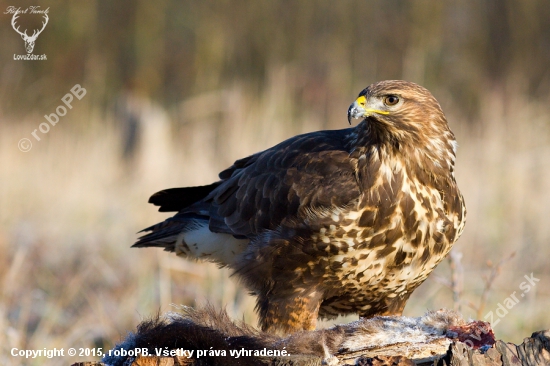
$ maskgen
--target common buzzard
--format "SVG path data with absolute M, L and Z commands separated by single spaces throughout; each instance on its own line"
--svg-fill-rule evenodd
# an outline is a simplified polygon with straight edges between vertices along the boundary
M 174 216 L 143 231 L 150 232 L 135 242 L 134 247 L 159 247 L 187 258 L 208 260 L 232 268 L 256 297 L 262 330 L 283 333 L 314 329 L 318 317 L 330 318 L 340 314 L 357 313 L 364 318 L 379 315 L 400 315 L 410 295 L 446 255 L 461 234 L 465 223 L 465 205 L 454 178 L 454 167 L 457 144 L 439 104 L 427 89 L 407 81 L 383 81 L 367 86 L 348 110 L 348 119 L 363 118 L 355 128 L 313 132 L 293 137 L 271 148 L 239 160 L 219 174 L 220 181 L 204 186 L 167 189 L 154 194 L 148 201 L 160 207 L 159 211 L 177 211 Z

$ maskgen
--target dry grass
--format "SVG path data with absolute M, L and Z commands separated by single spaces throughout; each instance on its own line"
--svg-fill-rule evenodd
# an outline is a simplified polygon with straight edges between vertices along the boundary
M 0 137 L 0 281 L 0 365 L 22 365 L 22 360 L 10 356 L 10 348 L 30 349 L 111 346 L 133 328 L 143 318 L 171 309 L 170 303 L 192 305 L 209 301 L 217 307 L 226 306 L 231 316 L 255 323 L 253 300 L 227 272 L 212 265 L 186 262 L 154 249 L 130 249 L 138 230 L 165 217 L 145 202 L 150 194 L 162 188 L 207 183 L 216 178 L 216 174 L 235 159 L 264 148 L 297 133 L 316 129 L 345 127 L 345 104 L 337 105 L 343 114 L 337 118 L 329 114 L 329 124 L 318 124 L 315 111 L 303 113 L 298 120 L 290 111 L 296 110 L 283 83 L 272 82 L 261 97 L 251 98 L 245 88 L 237 85 L 227 90 L 190 99 L 168 114 L 180 125 L 173 131 L 164 112 L 150 105 L 141 112 L 147 115 L 146 136 L 133 163 L 124 163 L 120 157 L 120 131 L 111 123 L 100 123 L 101 117 L 86 118 L 77 107 L 26 154 L 17 150 L 17 140 L 26 136 L 44 120 L 38 116 L 28 116 L 24 121 L 3 125 Z M 482 277 L 492 272 L 486 261 L 497 262 L 516 250 L 516 257 L 504 265 L 493 283 L 485 305 L 485 312 L 497 309 L 498 304 L 519 288 L 525 274 L 533 274 L 541 280 L 495 327 L 497 336 L 518 342 L 533 331 L 550 327 L 546 306 L 550 299 L 550 269 L 547 264 L 549 255 L 550 179 L 550 117 L 545 106 L 530 103 L 519 96 L 505 100 L 501 94 L 487 95 L 482 121 L 462 121 L 459 112 L 447 107 L 447 114 L 460 142 L 457 176 L 468 206 L 468 221 L 465 232 L 454 250 L 462 252 L 463 279 L 462 310 L 466 316 L 476 316 L 469 303 L 478 306 L 485 284 Z M 442 263 L 434 275 L 412 296 L 405 314 L 418 316 L 428 309 L 454 306 L 452 292 L 434 278 L 451 279 L 448 263 Z M 94 357 L 27 360 L 28 365 L 61 365 Z M 211 98 L 224 98 L 224 110 L 213 111 L 203 106 L 219 105 Z M 86 121 L 90 126 L 83 131 L 72 127 L 77 119 Z

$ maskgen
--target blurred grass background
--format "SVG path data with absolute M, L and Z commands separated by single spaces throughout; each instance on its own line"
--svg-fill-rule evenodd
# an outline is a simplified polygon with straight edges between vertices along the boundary
M 347 127 L 346 110 L 359 91 L 369 84 L 382 79 L 406 79 L 428 87 L 439 100 L 458 139 L 457 179 L 466 199 L 469 217 L 464 234 L 452 251 L 462 258 L 454 277 L 462 292 L 458 304 L 448 286 L 453 274 L 445 261 L 413 295 L 404 314 L 417 317 L 429 309 L 460 307 L 465 317 L 482 318 L 499 307 L 531 273 L 541 281 L 494 326 L 497 337 L 516 342 L 536 330 L 550 328 L 548 309 L 550 297 L 550 193 L 550 3 L 546 0 L 380 1 L 115 1 L 0 2 L 0 303 L 0 365 L 57 365 L 95 358 L 90 356 L 32 360 L 10 357 L 11 349 L 110 347 L 145 317 L 174 309 L 170 304 L 194 305 L 209 302 L 255 325 L 254 301 L 228 273 L 209 264 L 187 262 L 155 249 L 131 250 L 135 232 L 166 217 L 145 202 L 152 193 L 164 188 L 208 183 L 236 159 L 268 147 L 300 132 Z M 11 14 L 2 14 L 8 6 L 26 7 L 32 5 L 49 8 L 49 23 L 36 42 L 34 54 L 47 54 L 47 61 L 13 61 L 13 54 L 25 54 L 23 42 L 10 26 Z M 31 135 L 76 83 L 88 91 L 47 134 L 38 132 L 39 142 Z M 20 16 L 22 28 L 40 27 L 40 16 Z M 22 137 L 34 143 L 31 151 L 23 153 L 16 146 Z M 483 306 L 485 279 L 498 271 Z M 515 251 L 517 255 L 495 270 L 495 265 Z

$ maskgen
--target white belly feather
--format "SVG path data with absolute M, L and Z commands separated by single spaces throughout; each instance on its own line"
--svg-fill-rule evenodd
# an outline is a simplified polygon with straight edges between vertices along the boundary
M 175 247 L 175 251 L 177 255 L 183 256 L 195 259 L 204 260 L 218 263 L 224 265 L 230 265 L 234 263 L 239 255 L 243 252 L 249 243 L 249 239 L 238 239 L 229 234 L 218 233 L 214 233 L 209 230 L 208 225 L 205 224 L 191 231 L 183 232 L 178 236 Z

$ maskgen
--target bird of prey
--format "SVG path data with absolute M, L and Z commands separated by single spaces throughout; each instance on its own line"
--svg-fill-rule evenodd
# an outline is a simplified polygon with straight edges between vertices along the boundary
M 454 168 L 457 143 L 439 104 L 428 90 L 411 82 L 391 80 L 374 83 L 363 90 L 348 109 L 348 119 L 363 119 L 356 127 L 339 130 L 318 131 L 295 136 L 268 149 L 239 160 L 219 174 L 219 180 L 206 186 L 165 189 L 151 196 L 149 202 L 160 207 L 159 211 L 177 211 L 173 217 L 143 230 L 149 232 L 135 242 L 134 247 L 161 247 L 182 257 L 211 261 L 232 268 L 256 298 L 262 331 L 285 333 L 315 329 L 318 317 L 331 318 L 341 314 L 356 313 L 363 317 L 379 315 L 401 315 L 408 298 L 450 250 L 463 231 L 466 212 L 463 198 L 455 181 Z

